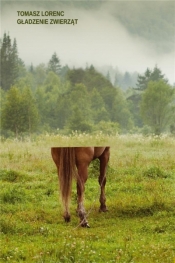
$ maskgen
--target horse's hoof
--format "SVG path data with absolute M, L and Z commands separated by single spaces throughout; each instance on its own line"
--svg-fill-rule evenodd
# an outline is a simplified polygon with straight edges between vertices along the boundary
M 65 216 L 64 219 L 66 223 L 70 222 L 70 216 Z
M 80 225 L 85 228 L 90 228 L 90 227 L 88 223 L 86 224 Z
M 100 207 L 99 210 L 99 212 L 107 212 L 108 211 L 107 207 Z
M 90 228 L 89 224 L 86 222 L 82 223 L 81 222 L 81 226 L 85 228 Z

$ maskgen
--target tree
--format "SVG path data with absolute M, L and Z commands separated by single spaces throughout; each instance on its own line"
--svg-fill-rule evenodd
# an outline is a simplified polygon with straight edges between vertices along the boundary
M 76 109 L 77 106 L 80 111 L 82 117 L 85 122 L 88 123 L 91 121 L 92 117 L 91 107 L 90 102 L 90 97 L 87 90 L 86 86 L 80 83 L 81 84 L 76 84 L 72 89 L 70 95 L 70 103 L 72 104 L 72 108 L 75 109 Z M 70 112 L 70 118 L 73 113 L 74 112 Z
M 130 86 L 132 85 L 132 81 L 130 73 L 126 71 L 123 77 L 122 81 L 122 85 L 121 85 L 124 90 L 125 88 L 125 90 Z
M 38 110 L 36 104 L 36 103 L 33 96 L 32 95 L 31 91 L 28 87 L 24 87 L 21 93 L 22 98 L 21 102 L 23 111 L 22 116 L 23 114 L 23 129 L 25 132 L 29 132 L 30 134 L 34 131 L 36 130 L 39 120 Z
M 18 56 L 17 43 L 15 38 L 13 44 L 12 48 L 11 59 L 11 65 L 12 77 L 13 83 L 11 84 L 14 84 L 14 81 L 18 78 L 19 74 L 19 71 L 18 58 L 19 60 Z
M 47 127 L 56 128 L 58 127 L 56 118 L 56 114 L 55 109 L 57 105 L 57 101 L 60 93 L 61 86 L 60 77 L 53 72 L 51 70 L 47 75 L 43 84 L 38 87 L 36 91 L 36 99 L 38 107 L 40 117 L 41 124 L 43 124 L 44 123 Z
M 60 62 L 60 60 L 57 55 L 55 51 L 54 54 L 53 54 L 51 59 L 50 60 L 48 64 L 48 69 L 49 71 L 53 71 L 55 74 L 59 75 L 61 67 Z
M 56 122 L 59 123 L 59 128 L 67 128 L 70 130 L 87 131 L 91 131 L 92 113 L 90 101 L 90 97 L 87 90 L 86 86 L 80 83 L 72 87 L 71 85 L 67 91 L 67 92 L 60 95 L 56 106 L 56 114 L 57 118 Z
M 106 109 L 105 106 L 105 104 L 100 94 L 97 90 L 98 89 L 94 88 L 91 93 L 90 95 L 91 103 L 92 114 L 94 122 L 95 123 L 97 123 L 101 121 L 109 121 L 109 114 Z
M 133 125 L 132 119 L 131 118 L 131 114 L 129 110 L 128 104 L 123 95 L 122 91 L 118 88 L 116 88 L 116 93 L 114 97 L 114 100 L 112 104 L 111 119 L 112 122 L 115 122 L 119 124 L 121 130 L 126 132 L 127 131 L 131 129 Z
M 23 74 L 24 70 L 24 65 L 22 61 L 18 56 L 17 45 L 16 39 L 14 39 L 13 44 L 14 45 L 12 45 L 10 36 L 5 33 L 4 32 L 3 40 L 1 46 L 0 52 L 1 58 L 1 67 L 0 84 L 3 90 L 9 90 L 11 86 L 15 84 L 15 82 L 21 74 L 21 71 Z
M 149 82 L 152 81 L 157 81 L 162 80 L 166 83 L 167 83 L 167 79 L 165 79 L 164 74 L 163 75 L 161 71 L 156 65 L 153 70 L 152 72 L 151 70 L 147 68 L 147 69 L 144 74 L 145 75 L 138 75 L 137 83 L 137 87 L 139 88 L 135 88 L 141 91 L 144 91 L 147 87 Z
M 1 83 L 0 84 L 3 90 L 8 90 L 10 87 L 12 80 L 11 81 L 11 76 L 12 72 L 11 71 L 11 67 L 10 62 L 11 64 L 10 58 L 12 50 L 11 45 L 11 40 L 9 35 L 5 35 L 7 34 L 5 32 L 4 34 L 1 46 L 1 53 L 0 51 L 1 57 L 1 74 L 0 79 Z
M 60 79 L 58 75 L 57 75 L 53 72 L 49 72 L 47 75 L 45 80 L 44 85 L 46 88 L 46 92 L 50 92 L 49 91 L 51 92 L 54 88 L 58 90 L 59 90 L 60 84 Z
M 17 87 L 13 87 L 8 91 L 7 95 L 7 99 L 3 109 L 2 110 L 2 128 L 6 130 L 9 130 L 15 133 L 16 137 L 18 136 L 19 132 L 23 131 L 22 124 L 22 118 L 21 113 L 23 109 L 22 110 L 21 98 L 20 93 Z
M 167 125 L 171 123 L 173 115 L 172 105 L 174 90 L 173 88 L 162 80 L 158 80 L 160 81 L 152 81 L 148 83 L 148 87 L 147 88 L 144 92 L 142 97 L 141 106 L 141 112 L 144 122 L 150 126 L 155 134 L 158 135 L 167 127 Z
M 2 110 L 2 128 L 5 130 L 9 130 L 15 133 L 15 134 L 17 138 L 19 134 L 23 132 L 31 132 L 35 130 L 37 125 L 38 118 L 37 109 L 32 95 L 29 89 L 30 88 L 24 88 L 21 92 L 16 86 L 12 86 L 10 90 L 7 93 L 7 97 L 6 101 Z
M 46 69 L 45 64 L 42 64 L 38 65 L 35 69 L 34 74 L 35 78 L 36 86 L 40 86 L 44 84 L 47 74 L 46 73 Z
M 3 109 L 6 98 L 6 93 L 0 86 L 0 132 L 2 129 L 2 121 L 1 123 L 2 117 L 2 109 Z
M 140 92 L 132 88 L 131 88 L 127 90 L 126 94 L 126 98 L 128 103 L 128 107 L 130 112 L 131 113 L 134 124 L 134 126 L 138 127 L 142 127 L 143 126 L 143 122 L 141 117 L 140 108 L 141 96 Z
M 68 124 L 68 128 L 72 131 L 89 132 L 92 130 L 92 127 L 90 123 L 86 120 L 85 120 L 81 111 L 77 105 L 75 105 L 73 109 L 73 112 L 69 120 Z
M 151 70 L 148 68 L 147 68 L 144 74 L 145 75 L 138 75 L 137 84 L 136 84 L 138 88 L 135 88 L 142 91 L 146 89 L 149 81 L 150 81 L 151 75 Z

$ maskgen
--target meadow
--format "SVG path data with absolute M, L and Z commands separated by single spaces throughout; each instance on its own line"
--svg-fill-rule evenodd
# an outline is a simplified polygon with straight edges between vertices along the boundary
M 70 136 L 47 134 L 32 138 L 18 139 L 2 139 L 0 156 L 1 164 L 0 176 L 1 188 L 1 220 L 0 224 L 1 242 L 0 262 L 55 263 L 63 262 L 90 263 L 104 262 L 109 263 L 115 262 L 122 263 L 175 263 L 175 137 L 165 136 L 158 137 L 152 136 L 145 137 L 141 135 L 118 135 L 108 136 L 101 133 L 92 135 L 75 133 Z M 75 181 L 73 185 L 71 207 L 71 223 L 63 222 L 62 207 L 59 196 L 58 180 L 55 166 L 51 158 L 50 149 L 53 146 L 111 146 L 111 154 L 107 174 L 106 193 L 108 212 L 104 213 L 98 213 L 99 206 L 98 161 L 94 161 L 89 168 L 89 178 L 86 184 L 85 203 L 90 229 L 78 227 L 79 220 L 76 214 L 76 194 Z

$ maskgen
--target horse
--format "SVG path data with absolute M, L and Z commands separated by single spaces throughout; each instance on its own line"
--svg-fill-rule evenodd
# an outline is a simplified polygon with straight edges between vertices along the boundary
M 64 218 L 65 222 L 69 222 L 71 218 L 69 210 L 69 205 L 71 193 L 72 183 L 73 176 L 76 180 L 77 186 L 77 212 L 79 216 L 80 220 L 80 226 L 85 227 L 90 227 L 86 217 L 86 213 L 83 200 L 84 200 L 85 182 L 87 181 L 88 175 L 88 166 L 94 159 L 98 158 L 100 162 L 100 174 L 98 179 L 101 191 L 99 200 L 100 204 L 99 212 L 107 212 L 105 192 L 106 178 L 106 171 L 110 155 L 110 147 L 51 147 L 51 155 L 54 162 L 57 168 L 58 176 L 59 180 L 60 190 L 62 201 L 64 208 Z

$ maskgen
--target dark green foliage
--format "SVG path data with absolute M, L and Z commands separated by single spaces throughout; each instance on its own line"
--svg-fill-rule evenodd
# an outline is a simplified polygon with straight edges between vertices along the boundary
M 89 122 L 88 124 L 88 120 L 84 119 L 83 114 L 79 108 L 77 107 L 79 106 L 76 106 L 73 108 L 73 112 L 71 116 L 68 121 L 68 127 L 70 130 L 71 131 L 89 132 L 93 131 L 92 130 L 92 126 Z
M 108 87 L 109 88 L 113 88 L 113 87 L 110 81 L 105 78 L 102 74 L 96 71 L 94 67 L 91 66 L 90 68 L 86 68 L 85 70 L 81 69 L 82 68 L 78 69 L 69 70 L 68 73 L 67 77 L 70 82 L 74 85 L 78 83 L 82 83 L 90 90 L 92 90 L 94 88 L 96 88 L 99 92 L 104 88 Z
M 12 45 L 12 42 L 10 36 L 5 33 L 4 32 L 3 38 L 0 49 L 1 68 L 0 81 L 0 85 L 2 88 L 2 89 L 6 91 L 10 89 L 11 86 L 15 84 L 15 82 L 18 78 L 23 70 L 24 66 L 23 62 L 21 60 L 18 56 L 17 45 L 16 39 L 15 38 Z
M 60 61 L 55 51 L 54 54 L 53 54 L 51 59 L 50 60 L 48 64 L 48 71 L 51 71 L 55 73 L 55 74 L 59 74 L 61 69 Z
M 158 81 L 163 80 L 166 84 L 167 82 L 167 81 L 161 71 L 156 65 L 152 71 L 151 70 L 147 68 L 147 69 L 144 74 L 145 75 L 138 75 L 137 86 L 138 86 L 138 90 L 142 91 L 146 89 L 148 87 L 148 83 L 151 81 Z
M 128 71 L 121 75 L 118 70 L 113 70 L 112 67 L 108 67 L 108 73 L 106 77 L 97 71 L 93 65 L 84 69 L 71 69 L 67 66 L 61 67 L 59 59 L 55 52 L 46 67 L 43 63 L 35 67 L 31 64 L 27 72 L 22 61 L 18 56 L 16 38 L 11 45 L 11 40 L 9 35 L 4 34 L 4 37 L 1 46 L 2 69 L 1 82 L 2 87 L 1 92 L 1 131 L 3 135 L 8 136 L 30 134 L 34 132 L 53 131 L 61 130 L 61 133 L 70 133 L 71 131 L 86 132 L 92 132 L 101 131 L 106 134 L 115 134 L 120 131 L 125 133 L 129 131 L 133 132 L 136 131 L 142 132 L 143 120 L 148 126 L 147 132 L 152 128 L 154 133 L 159 134 L 167 129 L 174 133 L 174 121 L 173 117 L 174 109 L 174 102 L 169 100 L 168 107 L 164 104 L 160 106 L 159 100 L 149 90 L 148 94 L 149 100 L 145 99 L 146 95 L 141 93 L 148 90 L 150 81 L 154 81 L 158 85 L 159 81 L 164 81 L 165 85 L 168 83 L 160 69 L 156 65 L 153 70 L 147 69 L 144 75 L 138 75 L 138 91 L 131 88 L 124 93 L 116 84 L 126 88 L 133 82 L 134 87 L 133 76 L 136 78 L 137 74 L 131 75 Z M 155 120 L 152 107 L 147 105 L 148 100 L 153 105 L 158 105 L 160 116 L 164 119 L 164 123 L 160 125 Z M 115 82 L 115 87 L 111 82 L 111 77 L 116 77 Z M 140 107 L 142 101 L 142 116 L 140 113 Z M 164 94 L 165 101 L 167 101 L 168 95 Z M 160 96 L 160 91 L 156 93 Z M 149 120 L 154 117 L 153 121 Z
M 86 68 L 86 70 L 80 69 L 74 69 L 68 71 L 68 80 L 72 83 L 73 87 L 76 83 L 80 83 L 84 84 L 87 89 L 86 101 L 90 99 L 91 108 L 91 112 L 86 110 L 86 114 L 91 114 L 91 119 L 97 124 L 102 121 L 110 122 L 114 122 L 119 124 L 122 130 L 126 129 L 131 128 L 132 125 L 130 117 L 131 117 L 129 112 L 127 103 L 119 90 L 119 89 L 114 88 L 110 81 L 101 74 L 95 70 L 95 68 L 91 66 L 90 68 Z M 86 107 L 85 104 L 83 104 L 83 107 Z M 79 94 L 80 98 L 83 96 Z M 76 98 L 74 97 L 74 102 Z M 72 91 L 73 94 L 73 88 Z
M 168 124 L 171 124 L 173 120 L 173 105 L 172 107 L 174 93 L 174 89 L 170 88 L 172 87 L 166 83 L 162 80 L 158 80 L 160 81 L 152 81 L 148 83 L 148 87 L 147 88 L 143 94 L 141 104 L 141 112 L 144 122 L 150 126 L 155 134 L 159 135 L 164 131 Z
M 17 137 L 20 133 L 25 132 L 31 133 L 32 132 L 36 129 L 38 121 L 38 113 L 34 98 L 33 97 L 30 89 L 25 87 L 24 87 L 22 91 L 17 88 L 18 87 L 13 86 L 7 93 L 7 97 L 6 101 L 3 106 L 2 113 L 2 128 L 5 130 L 9 130 L 13 132 L 16 136 Z
M 141 94 L 134 90 L 133 91 L 132 89 L 131 94 L 128 94 L 127 99 L 130 112 L 131 113 L 134 124 L 137 127 L 141 127 L 143 126 L 143 122 L 141 117 L 140 110 Z M 128 93 L 130 92 L 128 89 Z
M 23 105 L 22 98 L 20 92 L 16 87 L 12 87 L 8 92 L 7 95 L 7 99 L 3 109 L 2 110 L 2 125 L 3 129 L 11 130 L 13 132 L 18 136 L 18 133 L 23 130 L 23 124 L 22 126 L 23 118 L 21 114 L 22 113 L 23 115 Z

